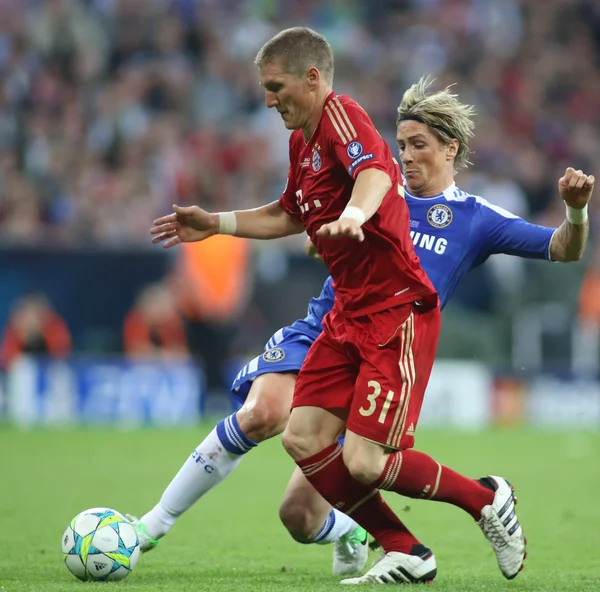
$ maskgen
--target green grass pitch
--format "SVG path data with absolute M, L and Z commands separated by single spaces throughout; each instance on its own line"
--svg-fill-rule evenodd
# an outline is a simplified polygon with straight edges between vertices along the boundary
M 208 423 L 194 430 L 152 431 L 85 430 L 69 431 L 22 431 L 0 428 L 0 592 L 50 592 L 82 590 L 90 586 L 118 586 L 126 591 L 309 592 L 340 590 L 338 579 L 331 575 L 331 546 L 302 546 L 293 542 L 278 522 L 277 506 L 293 466 L 283 451 L 278 438 L 252 451 L 231 477 L 183 517 L 155 551 L 142 556 L 134 572 L 123 582 L 112 584 L 87 584 L 76 581 L 63 564 L 59 543 L 64 529 L 75 513 L 92 506 L 105 506 L 140 515 L 155 503 L 175 471 L 210 428 Z M 524 430 L 467 434 L 421 430 L 417 439 L 418 447 L 448 465 L 473 476 L 494 473 L 506 476 L 517 488 L 519 516 L 529 540 L 529 557 L 524 571 L 511 583 L 502 578 L 491 550 L 473 521 L 459 510 L 444 504 L 412 500 L 386 495 L 418 537 L 436 552 L 439 573 L 431 591 L 600 591 L 600 434 L 566 432 L 554 434 Z

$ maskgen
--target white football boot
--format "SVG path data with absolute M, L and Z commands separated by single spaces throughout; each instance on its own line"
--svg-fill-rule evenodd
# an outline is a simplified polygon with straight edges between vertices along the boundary
M 494 492 L 494 499 L 491 505 L 485 506 L 481 512 L 480 527 L 495 552 L 500 570 L 507 579 L 514 579 L 523 568 L 523 564 L 526 557 L 526 541 L 515 511 L 517 500 L 514 495 L 514 488 L 506 479 L 496 476 L 488 476 L 478 479 L 480 483 Z
M 158 544 L 159 540 L 152 537 L 147 533 L 146 525 L 136 517 L 126 513 L 126 518 L 133 527 L 137 534 L 141 552 L 144 553 L 154 549 Z
M 333 574 L 337 576 L 345 576 L 358 574 L 362 572 L 367 562 L 369 549 L 368 544 L 368 535 L 366 530 L 360 526 L 353 531 L 339 538 L 334 544 L 333 559 Z
M 430 583 L 435 578 L 437 571 L 435 556 L 428 548 L 422 545 L 414 545 L 410 554 L 395 552 L 389 552 L 382 556 L 363 576 L 342 580 L 340 584 L 415 584 Z

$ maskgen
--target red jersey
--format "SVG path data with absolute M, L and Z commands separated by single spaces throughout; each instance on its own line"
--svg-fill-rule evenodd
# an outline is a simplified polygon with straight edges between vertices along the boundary
M 402 176 L 389 148 L 364 110 L 352 99 L 344 95 L 336 96 L 332 91 L 326 100 L 320 121 L 307 143 L 301 130 L 295 130 L 290 137 L 290 169 L 286 188 L 280 199 L 281 205 L 289 215 L 301 221 L 320 255 L 324 260 L 334 281 L 336 293 L 334 308 L 350 318 L 365 315 L 435 294 L 435 290 L 420 265 L 409 234 L 410 217 L 404 196 Z M 362 226 L 365 237 L 363 242 L 348 238 L 323 238 L 316 235 L 317 230 L 327 223 L 337 220 L 350 200 L 355 180 L 360 171 L 371 168 L 387 172 L 393 184 L 374 216 Z

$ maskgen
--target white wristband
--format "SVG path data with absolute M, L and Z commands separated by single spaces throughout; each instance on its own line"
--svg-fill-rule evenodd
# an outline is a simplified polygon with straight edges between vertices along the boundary
M 576 225 L 581 225 L 587 222 L 588 218 L 588 205 L 586 204 L 583 208 L 579 209 L 570 207 L 571 206 L 566 205 L 566 218 L 569 223 Z
M 237 220 L 235 212 L 227 212 L 223 213 L 219 213 L 219 231 L 218 229 L 219 234 L 234 235 L 236 231 L 237 227 Z
M 346 207 L 340 216 L 340 218 L 348 218 L 352 219 L 356 221 L 361 225 L 365 224 L 366 218 L 365 212 L 361 208 L 354 206 L 346 206 Z

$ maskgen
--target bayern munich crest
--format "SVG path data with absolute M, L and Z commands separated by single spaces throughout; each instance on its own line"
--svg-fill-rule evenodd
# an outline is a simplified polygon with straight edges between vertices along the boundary
M 271 348 L 263 353 L 262 356 L 263 360 L 267 362 L 277 362 L 283 360 L 285 357 L 285 351 L 280 348 Z
M 446 204 L 436 204 L 429 209 L 427 213 L 427 219 L 430 225 L 436 228 L 445 228 L 452 222 L 453 218 L 452 210 Z
M 313 151 L 312 156 L 312 168 L 314 172 L 319 172 L 322 167 L 322 159 L 319 151 L 316 147 Z

